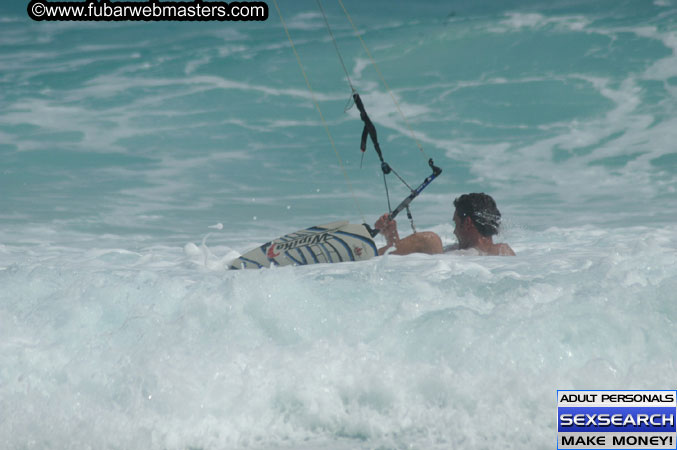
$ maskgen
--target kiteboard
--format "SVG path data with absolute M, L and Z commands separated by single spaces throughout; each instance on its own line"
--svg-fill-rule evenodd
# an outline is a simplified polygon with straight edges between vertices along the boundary
M 366 225 L 362 224 L 351 224 L 347 221 L 340 221 L 296 231 L 264 244 L 246 253 L 232 261 L 229 265 L 229 269 L 256 269 L 274 266 L 303 265 L 322 263 L 331 263 L 366 260 L 378 255 L 378 250 Z

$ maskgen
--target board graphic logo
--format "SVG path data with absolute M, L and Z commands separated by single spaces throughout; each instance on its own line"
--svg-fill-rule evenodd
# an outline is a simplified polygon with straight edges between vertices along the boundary
M 267 257 L 272 259 L 277 257 L 281 254 L 279 253 L 274 253 L 275 243 L 273 243 L 268 249 L 267 253 Z
M 292 241 L 273 244 L 273 245 L 277 245 L 277 251 L 286 251 L 294 249 L 299 247 L 318 244 L 324 243 L 328 241 L 332 236 L 329 232 L 325 232 L 320 234 L 312 234 Z

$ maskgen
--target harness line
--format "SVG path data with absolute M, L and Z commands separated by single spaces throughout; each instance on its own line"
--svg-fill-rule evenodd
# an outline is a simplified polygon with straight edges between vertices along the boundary
M 323 7 L 322 6 L 321 0 L 317 0 L 318 6 L 322 14 L 327 28 L 330 35 L 338 56 L 351 89 L 352 93 L 357 92 L 353 85 L 349 75 L 345 64 L 340 51 L 336 40 L 333 34 Z
M 401 211 L 406 209 L 407 215 L 411 223 L 414 233 L 416 232 L 410 210 L 409 205 L 442 171 L 439 167 L 435 166 L 433 160 L 427 156 L 406 117 L 402 111 L 392 91 L 387 84 L 379 68 L 352 20 L 342 1 L 338 0 L 362 45 L 409 130 L 420 151 L 427 159 L 432 172 L 419 186 L 413 189 L 384 161 L 377 137 L 376 129 L 370 119 L 358 94 L 353 85 L 325 13 L 320 0 L 317 2 L 345 73 L 352 92 L 352 98 L 360 113 L 360 117 L 364 124 L 360 148 L 364 155 L 367 137 L 370 137 L 381 162 L 390 218 L 394 219 Z M 304 78 L 314 104 L 320 116 L 321 120 L 336 156 L 354 201 L 366 227 L 373 238 L 379 233 L 379 229 L 373 229 L 367 224 L 356 197 L 355 193 L 332 136 L 315 95 L 279 7 L 277 0 L 273 0 L 284 29 Z M 410 194 L 393 211 L 391 207 L 387 184 L 385 175 L 393 172 L 399 180 L 409 188 Z
M 278 5 L 277 0 L 273 0 L 274 4 L 279 16 L 286 34 L 290 43 L 295 56 L 304 78 L 314 104 L 320 116 L 322 122 L 338 161 L 347 184 L 351 192 L 352 197 L 359 212 L 363 222 L 366 222 L 364 215 L 361 209 L 351 182 L 348 175 L 328 126 L 323 115 L 320 107 L 310 83 L 292 39 Z
M 415 134 L 408 120 L 404 114 L 395 96 L 389 87 L 378 66 L 352 19 L 346 8 L 341 0 L 338 1 L 353 29 L 355 34 L 361 42 L 362 46 L 369 58 L 371 63 L 378 74 L 382 82 L 392 99 L 398 111 L 402 117 L 410 133 L 412 138 L 426 159 L 430 159 L 429 158 Z
M 388 212 L 392 215 L 393 212 L 390 200 L 386 175 L 392 173 L 408 188 L 411 193 L 415 191 L 384 159 L 378 142 L 376 129 L 368 115 L 359 94 L 353 85 L 344 62 L 343 58 L 325 12 L 321 0 L 316 0 L 323 17 L 326 27 L 331 38 L 336 51 L 351 89 L 353 102 L 360 112 L 360 118 L 365 124 L 362 135 L 360 148 L 362 152 L 361 167 L 366 147 L 366 143 L 367 137 L 371 137 L 372 142 L 380 160 L 388 208 Z M 357 31 L 349 15 L 343 7 L 357 35 L 370 58 L 372 63 L 381 77 L 381 79 L 399 110 L 399 105 L 380 72 L 366 45 Z M 412 231 L 416 232 L 412 216 L 408 205 L 406 211 L 412 227 Z M 405 116 L 400 109 L 400 113 L 408 125 L 408 123 Z M 410 126 L 409 128 L 412 136 L 417 143 Z M 419 149 L 427 156 L 419 144 Z

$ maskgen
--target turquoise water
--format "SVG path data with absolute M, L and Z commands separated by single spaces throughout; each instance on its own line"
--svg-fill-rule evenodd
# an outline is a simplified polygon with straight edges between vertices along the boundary
M 517 258 L 480 257 L 473 254 L 388 256 L 361 263 L 239 272 L 224 270 L 230 259 L 281 234 L 334 220 L 373 221 L 387 209 L 379 165 L 371 146 L 360 169 L 359 139 L 362 126 L 355 108 L 343 112 L 351 92 L 315 2 L 281 2 L 280 6 L 351 183 L 347 185 L 272 3 L 266 23 L 123 23 L 32 22 L 26 14 L 26 2 L 13 0 L 0 5 L 0 406 L 0 437 L 8 448 L 327 448 L 553 448 L 556 438 L 555 389 L 675 389 L 677 258 L 677 2 L 626 1 L 344 2 L 425 151 L 444 171 L 412 205 L 418 229 L 436 230 L 447 245 L 454 242 L 451 201 L 464 192 L 493 194 L 505 219 L 499 239 L 515 248 Z M 337 3 L 323 3 L 351 77 L 378 129 L 386 160 L 412 185 L 430 173 L 425 159 Z M 408 194 L 395 180 L 390 181 L 393 202 Z M 402 215 L 401 234 L 410 229 Z

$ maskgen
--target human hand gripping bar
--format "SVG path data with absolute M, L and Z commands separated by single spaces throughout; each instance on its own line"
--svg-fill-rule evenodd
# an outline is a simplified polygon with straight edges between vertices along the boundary
M 432 170 L 432 174 L 425 178 L 423 182 L 410 193 L 389 215 L 389 219 L 392 220 L 416 198 L 435 178 L 441 174 L 442 169 L 434 165 L 433 159 L 431 157 L 428 162 L 428 163 Z M 371 225 L 364 223 L 372 238 L 379 234 L 380 230 L 371 228 Z

